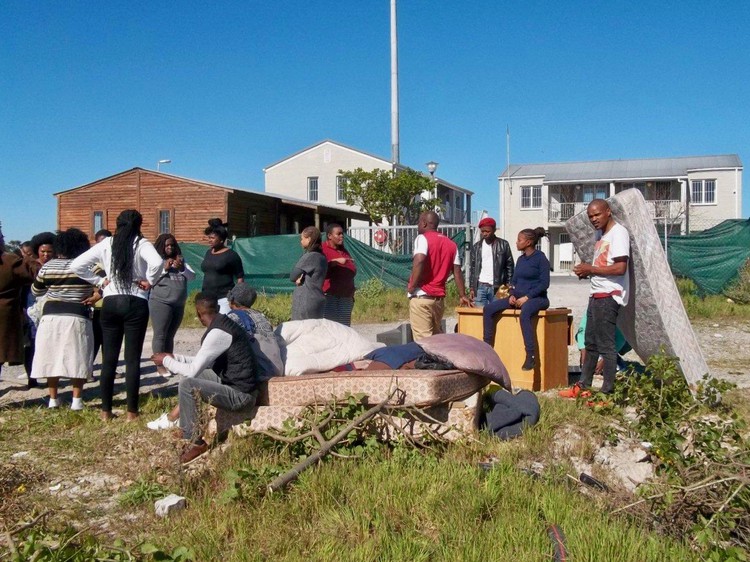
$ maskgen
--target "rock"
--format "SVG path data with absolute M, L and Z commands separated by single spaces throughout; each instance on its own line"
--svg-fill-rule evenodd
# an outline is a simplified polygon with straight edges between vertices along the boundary
M 723 338 L 723 335 L 718 333 L 715 333 L 714 336 L 716 338 Z
M 186 499 L 173 493 L 168 496 L 155 502 L 154 506 L 156 515 L 160 517 L 165 517 L 175 511 L 183 510 L 186 506 Z
M 621 441 L 615 446 L 606 445 L 598 450 L 594 457 L 595 462 L 608 468 L 621 482 L 626 489 L 632 492 L 639 485 L 654 475 L 653 466 L 640 443 Z
M 21 451 L 11 455 L 11 458 L 21 458 L 27 456 L 29 453 L 29 451 Z

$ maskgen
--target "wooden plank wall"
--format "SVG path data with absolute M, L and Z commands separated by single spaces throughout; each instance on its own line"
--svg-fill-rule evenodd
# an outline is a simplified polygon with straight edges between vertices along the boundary
M 101 210 L 104 214 L 104 227 L 114 232 L 116 228 L 116 218 L 122 210 L 136 208 L 143 216 L 142 234 L 152 242 L 157 237 L 159 228 L 159 211 L 164 210 L 170 211 L 171 223 L 170 230 L 180 242 L 205 243 L 204 231 L 210 218 L 219 218 L 230 223 L 230 235 L 241 237 L 294 233 L 295 221 L 302 228 L 315 224 L 315 212 L 308 207 L 282 203 L 276 198 L 264 194 L 229 190 L 140 169 L 134 169 L 58 195 L 58 228 L 62 230 L 72 227 L 80 228 L 93 240 L 93 213 Z M 345 217 L 322 215 L 321 226 L 327 222 L 338 222 L 343 225 L 348 224 Z
M 93 242 L 93 211 L 104 211 L 104 227 L 114 232 L 117 215 L 124 209 L 136 207 L 138 202 L 137 171 L 134 170 L 90 185 L 83 188 L 58 195 L 58 229 L 63 230 L 73 227 L 78 228 L 87 234 Z
M 62 230 L 72 227 L 81 228 L 93 241 L 93 211 L 104 211 L 104 227 L 114 232 L 116 228 L 116 218 L 122 210 L 136 208 L 143 214 L 142 234 L 152 242 L 158 234 L 159 210 L 170 210 L 172 223 L 171 229 L 178 241 L 201 243 L 205 241 L 204 231 L 209 218 L 219 217 L 225 221 L 227 190 L 207 186 L 172 177 L 153 174 L 143 170 L 133 170 L 58 196 L 58 228 Z
M 204 243 L 205 239 L 204 231 L 210 218 L 220 218 L 226 221 L 227 190 L 193 183 L 177 178 L 148 173 L 141 171 L 140 210 L 144 218 L 143 235 L 153 241 L 158 234 L 159 210 L 170 210 L 172 219 L 171 231 L 179 242 Z

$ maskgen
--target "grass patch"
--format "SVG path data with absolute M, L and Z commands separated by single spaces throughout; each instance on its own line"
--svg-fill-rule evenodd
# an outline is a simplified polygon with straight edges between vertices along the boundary
M 409 306 L 405 288 L 387 288 L 380 279 L 373 278 L 360 287 L 355 294 L 355 304 L 352 314 L 352 323 L 388 323 L 402 320 L 407 322 L 409 315 Z M 260 292 L 254 307 L 265 314 L 273 326 L 291 319 L 292 294 L 270 295 Z M 193 301 L 197 291 L 193 291 L 188 298 L 181 328 L 202 328 L 194 311 Z M 448 282 L 445 307 L 448 312 L 459 305 L 458 291 L 454 282 Z
M 694 319 L 700 318 L 707 319 L 723 319 L 727 318 L 738 319 L 750 319 L 750 305 L 730 299 L 723 295 L 713 295 L 701 296 L 695 283 L 691 279 L 677 278 L 676 281 L 679 292 L 689 318 Z
M 696 560 L 700 557 L 680 539 L 665 537 L 626 515 L 610 516 L 612 498 L 604 494 L 583 495 L 567 474 L 574 474 L 569 455 L 590 461 L 613 420 L 574 403 L 541 396 L 542 416 L 539 424 L 527 431 L 523 438 L 505 443 L 485 434 L 468 441 L 420 451 L 402 445 L 369 447 L 362 459 L 329 459 L 305 473 L 287 491 L 268 496 L 264 488 L 273 477 L 289 468 L 297 458 L 287 447 L 270 446 L 263 437 L 230 438 L 226 451 L 215 451 L 203 469 L 181 469 L 176 462 L 177 448 L 167 432 L 146 431 L 143 421 L 127 424 L 121 418 L 105 425 L 98 421 L 96 411 L 82 413 L 18 407 L 2 410 L 0 473 L 8 473 L 12 451 L 29 450 L 32 463 L 44 471 L 44 480 L 30 479 L 23 494 L 17 494 L 16 514 L 51 510 L 49 526 L 69 538 L 67 527 L 88 528 L 104 546 L 121 539 L 133 550 L 144 541 L 175 558 L 189 552 L 192 560 L 474 560 L 508 558 L 533 561 L 551 558 L 553 547 L 545 531 L 551 523 L 563 529 L 572 558 L 584 560 Z M 188 510 L 164 520 L 153 516 L 152 500 L 170 491 L 188 497 Z M 174 406 L 176 398 L 143 397 L 142 408 L 155 414 Z M 519 469 L 535 460 L 546 467 L 542 478 L 532 478 Z M 559 444 L 561 432 L 571 427 L 580 438 L 566 449 Z M 64 433 L 78 437 L 61 447 L 56 443 Z M 489 472 L 478 467 L 490 458 L 495 463 Z M 62 483 L 62 490 L 50 496 L 49 486 Z M 13 490 L 23 484 L 17 470 Z M 84 552 L 92 552 L 95 546 L 87 541 Z

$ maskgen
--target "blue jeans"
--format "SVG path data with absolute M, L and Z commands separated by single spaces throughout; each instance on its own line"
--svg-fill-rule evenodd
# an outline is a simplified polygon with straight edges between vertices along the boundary
M 474 301 L 474 305 L 478 307 L 482 307 L 493 302 L 495 299 L 495 292 L 493 287 L 489 285 L 478 284 L 475 295 Z
M 549 300 L 545 297 L 534 297 L 525 302 L 521 308 L 520 321 L 525 350 L 529 354 L 534 354 L 536 348 L 532 323 L 532 318 L 537 315 L 539 311 L 549 308 Z M 483 308 L 483 338 L 485 342 L 494 347 L 495 333 L 495 327 L 494 316 L 504 310 L 512 308 L 508 298 L 496 300 Z

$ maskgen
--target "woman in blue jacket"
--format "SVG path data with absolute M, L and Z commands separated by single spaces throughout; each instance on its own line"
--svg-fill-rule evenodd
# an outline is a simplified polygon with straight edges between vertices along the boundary
M 535 248 L 539 240 L 547 234 L 542 226 L 535 229 L 524 229 L 518 235 L 516 243 L 517 250 L 522 252 L 516 263 L 515 270 L 512 278 L 509 298 L 497 300 L 485 306 L 483 310 L 483 338 L 486 343 L 494 346 L 495 330 L 494 316 L 504 310 L 511 308 L 521 309 L 520 322 L 526 353 L 526 357 L 522 370 L 533 370 L 535 362 L 535 345 L 532 319 L 541 310 L 548 309 L 550 304 L 546 294 L 550 283 L 550 264 L 545 254 Z

